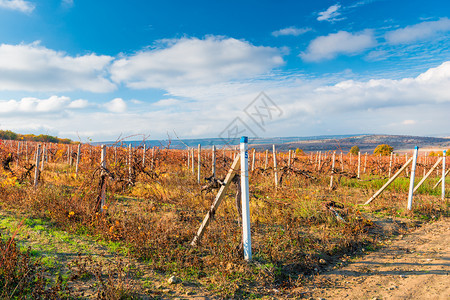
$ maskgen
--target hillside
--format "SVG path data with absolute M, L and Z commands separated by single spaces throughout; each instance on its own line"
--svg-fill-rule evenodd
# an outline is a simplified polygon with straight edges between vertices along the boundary
M 388 144 L 394 147 L 394 151 L 407 151 L 417 146 L 420 148 L 450 148 L 450 138 L 423 137 L 415 136 L 389 135 L 363 135 L 359 136 L 333 139 L 327 139 L 307 140 L 285 143 L 275 144 L 277 149 L 280 151 L 294 150 L 298 148 L 308 152 L 309 151 L 328 151 L 341 150 L 345 152 L 349 151 L 352 146 L 358 146 L 361 152 L 373 152 L 377 145 L 382 144 Z M 271 145 L 263 144 L 251 145 L 257 150 L 271 149 Z

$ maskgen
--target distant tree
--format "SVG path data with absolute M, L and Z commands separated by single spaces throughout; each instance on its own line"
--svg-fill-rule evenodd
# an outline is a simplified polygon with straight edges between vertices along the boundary
M 18 137 L 19 136 L 15 133 L 9 130 L 0 130 L 0 139 L 11 140 L 16 140 Z
M 384 156 L 388 156 L 389 155 L 393 152 L 394 148 L 391 146 L 387 144 L 383 144 L 379 145 L 375 148 L 374 153 L 375 154 Z
M 297 148 L 295 151 L 296 155 L 305 155 L 304 151 L 301 149 Z
M 360 153 L 360 149 L 359 147 L 355 145 L 356 146 L 354 146 L 350 149 L 350 153 L 354 155 L 358 155 L 359 151 Z

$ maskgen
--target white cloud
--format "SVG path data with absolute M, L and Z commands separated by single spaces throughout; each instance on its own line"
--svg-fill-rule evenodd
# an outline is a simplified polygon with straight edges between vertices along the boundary
M 363 51 L 376 45 L 375 39 L 371 30 L 366 30 L 362 32 L 353 34 L 345 31 L 341 31 L 325 36 L 318 37 L 310 43 L 305 52 L 301 53 L 300 56 L 303 60 L 316 62 L 317 61 L 331 59 L 340 54 L 351 55 L 357 54 L 363 52 Z
M 450 31 L 450 19 L 446 18 L 442 18 L 437 21 L 430 21 L 424 22 L 403 28 L 388 32 L 385 34 L 385 38 L 388 43 L 396 45 L 397 44 L 403 44 L 412 43 L 416 41 L 429 39 L 435 36 L 440 33 L 444 33 Z
M 443 132 L 441 128 L 450 128 L 448 113 L 450 109 L 450 61 L 422 72 L 419 76 L 395 80 L 387 78 L 374 80 L 349 80 L 335 79 L 340 77 L 353 78 L 353 74 L 312 80 L 302 76 L 284 76 L 273 74 L 261 80 L 245 80 L 237 82 L 225 82 L 212 85 L 186 86 L 171 89 L 167 93 L 167 97 L 153 104 L 144 102 L 135 110 L 126 107 L 129 102 L 119 98 L 104 104 L 90 105 L 89 111 L 71 108 L 73 101 L 58 100 L 64 104 L 55 103 L 42 106 L 41 111 L 49 111 L 51 107 L 59 107 L 59 112 L 65 112 L 64 118 L 53 116 L 58 112 L 44 113 L 27 113 L 25 124 L 23 116 L 10 112 L 4 112 L 1 118 L 1 128 L 36 133 L 37 128 L 43 128 L 61 137 L 69 137 L 77 139 L 77 133 L 83 138 L 90 137 L 97 141 L 114 140 L 121 135 L 144 134 L 156 139 L 167 138 L 166 133 L 175 130 L 179 138 L 210 137 L 217 137 L 235 117 L 241 117 L 251 129 L 262 136 L 292 136 L 355 133 L 387 133 L 425 135 Z M 282 116 L 269 122 L 265 132 L 258 131 L 258 127 L 247 118 L 243 110 L 262 90 L 284 111 Z M 0 105 L 3 110 L 8 106 L 4 100 Z M 405 120 L 414 120 L 415 124 L 406 124 Z M 115 113 L 113 118 L 107 108 L 112 109 Z M 27 111 L 37 111 L 35 107 Z
M 404 120 L 402 123 L 402 125 L 415 125 L 417 122 L 414 120 Z
M 20 0 L 0 0 L 0 8 L 19 11 L 25 13 L 30 13 L 34 10 L 35 6 L 35 5 L 28 1 Z
M 61 3 L 62 6 L 66 8 L 70 8 L 74 6 L 74 0 L 62 0 Z
M 105 104 L 106 109 L 111 112 L 118 113 L 122 113 L 126 111 L 127 109 L 127 105 L 125 101 L 121 98 L 116 98 Z
M 327 21 L 332 22 L 340 20 L 342 20 L 342 18 L 338 19 L 337 17 L 341 15 L 338 11 L 341 7 L 339 4 L 337 4 L 330 6 L 326 11 L 320 12 L 319 11 L 319 15 L 317 18 L 318 21 Z
M 78 108 L 79 104 L 80 104 L 79 100 L 71 102 L 69 97 L 61 96 L 52 96 L 46 99 L 40 99 L 32 97 L 26 97 L 19 100 L 0 100 L 0 114 L 12 114 L 12 115 L 24 113 L 55 113 L 63 111 L 66 108 Z
M 175 40 L 168 40 L 162 41 L 162 47 L 139 52 L 129 57 L 125 57 L 114 62 L 111 69 L 112 79 L 116 82 L 123 82 L 129 87 L 134 89 L 155 88 L 165 89 L 175 86 L 206 85 L 221 82 L 252 77 L 267 73 L 274 68 L 285 64 L 278 48 L 255 46 L 247 42 L 231 38 L 215 37 L 210 36 L 204 39 L 190 38 L 183 38 Z
M 388 43 L 394 45 L 403 44 L 407 44 L 422 40 L 426 40 L 436 36 L 440 33 L 444 33 L 450 30 L 450 19 L 446 18 L 442 18 L 437 21 L 433 21 L 423 22 L 415 25 L 409 26 L 388 32 L 385 34 L 385 38 Z
M 0 44 L 0 90 L 19 91 L 62 91 L 81 90 L 93 92 L 107 92 L 112 91 L 116 88 L 114 84 L 107 79 L 107 68 L 114 57 L 91 54 L 73 57 L 62 52 L 58 52 L 41 46 L 37 43 L 16 45 Z
M 272 35 L 276 37 L 281 36 L 286 36 L 290 35 L 294 36 L 298 36 L 308 32 L 312 30 L 311 28 L 299 28 L 292 26 L 293 27 L 289 27 L 272 32 Z
M 86 100 L 82 99 L 78 99 L 71 102 L 68 106 L 69 108 L 80 109 L 85 108 L 89 106 L 89 102 Z
M 153 104 L 153 105 L 158 106 L 164 106 L 162 107 L 169 106 L 173 106 L 178 105 L 183 102 L 177 99 L 171 98 L 167 98 L 169 99 L 162 99 L 154 103 Z

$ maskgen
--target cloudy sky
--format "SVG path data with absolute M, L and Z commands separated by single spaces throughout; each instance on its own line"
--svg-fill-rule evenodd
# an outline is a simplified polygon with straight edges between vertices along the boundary
M 165 138 L 175 132 L 181 138 L 218 137 L 237 120 L 247 134 L 264 137 L 375 133 L 442 136 L 450 136 L 450 2 L 446 0 L 403 0 L 305 1 L 291 0 L 219 1 L 20 0 L 0 0 L 0 129 L 22 133 L 49 134 L 85 141 L 113 140 L 121 136 L 142 134 L 152 139 Z M 259 116 L 249 113 L 249 108 L 259 110 Z

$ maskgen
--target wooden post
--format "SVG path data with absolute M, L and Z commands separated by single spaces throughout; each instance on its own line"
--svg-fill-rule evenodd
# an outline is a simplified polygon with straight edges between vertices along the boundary
M 101 145 L 101 163 L 100 161 L 101 169 L 102 183 L 103 183 L 101 187 L 100 202 L 100 211 L 103 212 L 103 210 L 106 200 L 106 185 L 104 181 L 105 180 L 106 180 L 105 176 L 106 164 L 106 147 L 105 145 Z
M 156 146 L 152 147 L 152 157 L 151 166 L 151 170 L 153 170 L 154 166 L 154 157 L 155 147 Z
M 291 168 L 291 150 L 289 150 L 288 157 L 288 168 Z
M 36 161 L 34 181 L 34 185 L 36 188 L 38 184 L 40 169 L 39 171 L 39 166 L 41 158 L 41 145 L 39 144 L 36 150 Z
M 146 150 L 146 144 L 144 143 L 143 147 L 142 162 L 142 167 L 145 168 L 145 164 Z
M 216 148 L 214 144 L 212 147 L 212 172 L 214 179 L 216 176 Z
M 42 151 L 41 167 L 41 172 L 45 171 L 44 170 L 45 158 L 46 146 L 44 143 Z
M 70 162 L 70 145 L 68 145 L 67 148 L 67 163 L 69 166 Z
M 213 215 L 214 215 L 221 203 L 230 184 L 235 175 L 239 168 L 240 156 L 237 156 L 232 165 L 224 181 L 224 182 L 215 198 L 215 199 L 204 219 L 194 238 L 191 243 L 191 246 L 196 246 L 199 242 L 203 235 L 206 228 L 209 224 Z
M 265 161 L 264 170 L 266 170 L 268 165 L 268 151 L 266 148 L 265 153 Z
M 433 166 L 429 171 L 422 179 L 417 185 L 414 189 L 413 192 L 416 192 L 417 190 L 425 181 L 432 173 L 437 167 L 442 159 L 443 158 L 439 158 Z
M 273 145 L 273 158 L 274 170 L 274 174 L 275 186 L 277 189 L 278 185 L 278 178 L 277 167 L 277 163 L 276 152 L 275 145 Z
M 418 154 L 418 148 L 416 145 L 413 156 L 413 160 L 411 170 L 410 184 L 409 189 L 408 200 L 407 209 L 410 210 L 412 209 L 413 192 L 414 188 L 414 184 L 416 167 Z
M 405 163 L 408 159 L 408 153 L 405 153 Z M 406 169 L 406 176 L 410 175 L 409 174 L 409 171 L 407 167 Z
M 191 171 L 194 176 L 195 173 L 195 169 L 194 154 L 194 148 L 191 148 Z
M 341 166 L 341 170 L 344 171 L 344 166 L 343 157 L 343 153 L 341 150 L 340 156 Z
M 26 161 L 28 164 L 28 142 L 25 142 L 25 147 L 26 151 L 25 149 L 26 153 Z
M 412 162 L 413 158 L 411 157 L 401 168 L 400 170 L 399 170 L 376 192 L 364 205 L 367 205 L 382 193 L 398 176 L 406 169 L 408 165 Z
M 255 149 L 253 149 L 252 154 L 252 160 L 251 171 L 253 172 L 255 168 L 255 155 L 256 157 L 255 151 L 256 153 Z
M 443 150 L 442 168 L 442 172 L 441 187 L 441 199 L 444 200 L 445 198 L 445 184 L 446 170 L 445 172 L 446 166 L 446 150 Z
M 129 177 L 129 181 L 132 182 L 133 180 L 133 148 L 131 142 L 128 147 L 128 159 Z
M 187 153 L 187 169 L 190 170 L 190 151 L 188 146 Z
M 364 166 L 363 173 L 366 174 L 367 158 L 368 153 L 366 152 L 365 151 L 365 155 Z
M 198 144 L 198 160 L 197 164 L 198 162 L 197 177 L 197 182 L 200 183 L 201 179 L 201 146 L 202 145 Z
M 361 162 L 361 154 L 359 150 L 358 152 L 358 165 L 357 174 L 357 178 L 360 179 Z
M 318 161 L 317 170 L 320 170 L 321 164 L 321 151 L 319 151 L 318 157 Z
M 391 175 L 392 169 L 393 156 L 393 152 L 391 152 L 389 166 L 389 172 L 388 176 L 390 179 Z
M 78 174 L 79 166 L 81 151 L 81 144 L 78 144 L 77 153 L 76 168 L 76 175 Z
M 330 190 L 332 189 L 333 185 L 333 175 L 335 171 L 335 151 L 333 151 L 332 160 L 331 174 L 330 181 L 330 187 L 329 185 Z

